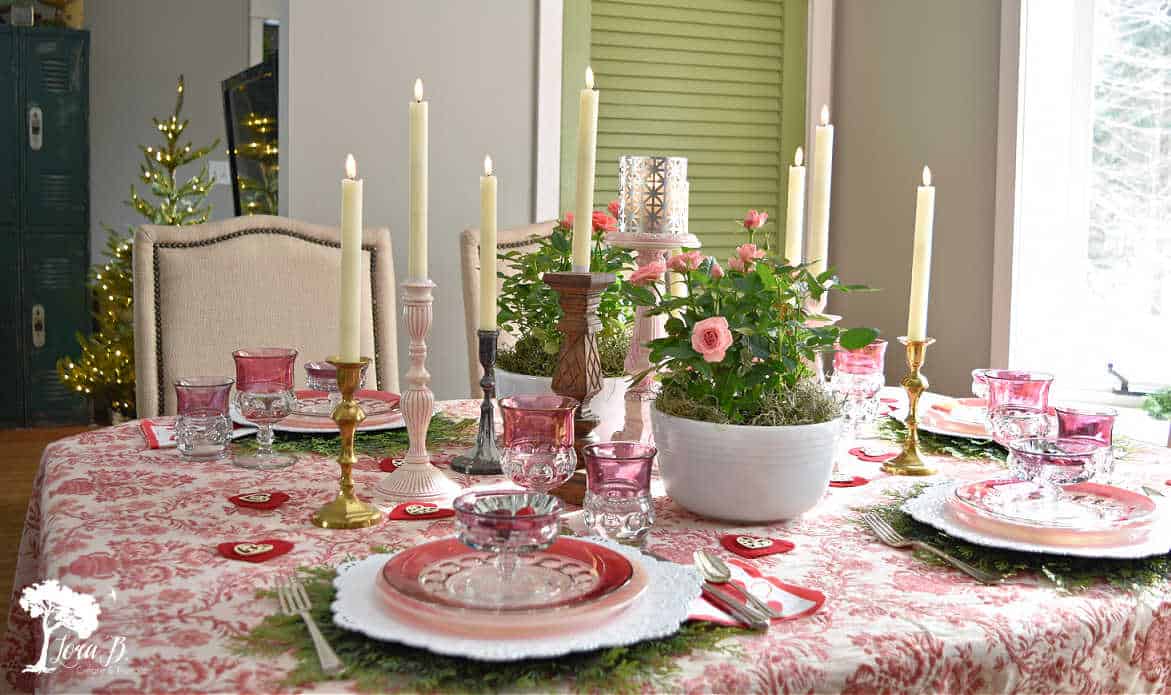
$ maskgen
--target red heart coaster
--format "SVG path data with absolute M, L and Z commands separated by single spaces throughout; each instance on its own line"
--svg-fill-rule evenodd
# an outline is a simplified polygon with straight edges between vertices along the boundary
M 850 449 L 848 453 L 859 459 L 864 461 L 884 463 L 896 457 L 899 452 L 891 451 L 880 453 L 874 450 L 869 450 L 863 446 Z
M 731 552 L 750 559 L 772 554 L 785 553 L 794 549 L 795 545 L 791 542 L 784 540 L 767 538 L 745 534 L 728 534 L 720 537 L 720 542 L 723 547 Z
M 394 508 L 389 514 L 389 518 L 393 520 L 425 520 L 445 518 L 454 516 L 454 510 L 449 508 L 440 508 L 437 504 L 426 502 L 405 502 Z
M 277 508 L 290 499 L 288 494 L 281 492 L 252 492 L 250 493 L 243 493 L 228 498 L 230 502 L 240 507 L 261 510 L 272 510 Z
M 222 556 L 229 559 L 240 560 L 256 563 L 262 562 L 282 555 L 290 551 L 293 547 L 293 543 L 287 541 L 272 539 L 264 540 L 229 542 L 218 544 L 217 549 Z
M 837 481 L 831 480 L 830 487 L 840 488 L 855 487 L 867 484 L 869 480 L 860 476 L 854 476 L 849 480 L 845 480 Z
M 378 465 L 381 471 L 390 473 L 397 470 L 397 466 L 392 458 L 385 458 L 380 460 Z

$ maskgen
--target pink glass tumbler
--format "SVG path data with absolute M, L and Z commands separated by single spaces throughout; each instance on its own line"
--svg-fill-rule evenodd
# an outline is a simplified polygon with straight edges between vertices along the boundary
M 234 460 L 237 466 L 253 469 L 270 469 L 283 468 L 292 464 L 294 460 L 291 456 L 277 454 L 272 450 L 273 436 L 272 425 L 290 415 L 296 403 L 293 387 L 294 364 L 298 353 L 295 349 L 262 347 L 242 349 L 233 353 L 236 367 L 236 402 L 243 418 L 257 425 L 257 452 L 253 455 L 237 455 Z
M 1055 410 L 1058 428 L 1058 438 L 1086 438 L 1104 445 L 1102 453 L 1099 472 L 1107 478 L 1113 474 L 1114 460 L 1112 453 L 1112 432 L 1118 411 L 1108 407 L 1088 407 L 1056 406 Z
M 995 441 L 1004 446 L 1016 439 L 1024 437 L 1043 437 L 1049 435 L 1048 397 L 1053 378 L 1051 374 L 1036 371 L 995 369 L 987 371 L 984 375 L 988 389 L 987 426 Z
M 574 414 L 579 402 L 571 398 L 547 394 L 543 395 L 517 395 L 499 399 L 499 404 L 503 417 L 502 456 L 501 464 L 504 473 L 511 481 L 528 489 L 545 493 L 567 482 L 576 468 L 577 458 L 574 449 Z
M 590 444 L 582 449 L 587 473 L 587 489 L 583 502 L 585 526 L 596 534 L 622 543 L 641 544 L 654 522 L 654 511 L 650 490 L 651 472 L 657 449 L 653 446 L 636 442 L 616 442 Z
M 229 416 L 229 400 L 234 379 L 224 376 L 200 376 L 178 378 L 174 383 L 177 401 L 176 448 L 184 459 L 204 460 L 220 459 L 228 455 L 232 428 Z

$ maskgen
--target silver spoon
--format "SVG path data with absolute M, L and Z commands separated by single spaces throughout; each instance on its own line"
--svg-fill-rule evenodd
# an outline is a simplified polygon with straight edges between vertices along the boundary
M 724 584 L 729 582 L 731 578 L 731 570 L 720 558 L 700 548 L 693 553 L 693 561 L 706 580 L 715 584 Z M 753 608 L 773 618 L 780 618 L 784 616 L 745 588 L 741 592 L 745 597 L 747 603 Z

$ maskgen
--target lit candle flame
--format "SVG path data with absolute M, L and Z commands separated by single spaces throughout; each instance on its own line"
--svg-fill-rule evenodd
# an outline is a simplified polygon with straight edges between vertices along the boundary
M 357 170 L 356 169 L 356 161 L 352 154 L 347 154 L 345 161 L 345 172 L 346 178 L 351 180 L 356 179 Z
M 923 186 L 931 186 L 932 177 L 929 167 L 925 165 L 923 169 L 922 176 Z
M 414 93 L 414 98 L 416 102 L 421 102 L 423 98 L 423 84 L 420 78 L 416 78 L 413 89 Z
M 586 89 L 594 89 L 594 74 L 591 67 L 587 65 L 585 76 L 585 81 Z
M 820 125 L 825 126 L 829 124 L 829 114 L 828 105 L 823 105 L 820 114 Z
M 489 155 L 485 155 L 484 162 L 484 176 L 493 176 L 493 161 Z
M 803 148 L 799 146 L 796 150 L 794 160 L 794 166 L 799 167 L 803 165 L 804 157 Z

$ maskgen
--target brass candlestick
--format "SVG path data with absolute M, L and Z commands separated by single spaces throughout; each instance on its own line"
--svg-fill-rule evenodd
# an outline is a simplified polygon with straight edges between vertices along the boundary
M 910 372 L 902 379 L 901 384 L 907 392 L 909 401 L 908 412 L 905 423 L 907 432 L 903 444 L 903 450 L 899 455 L 882 465 L 882 470 L 893 475 L 926 476 L 933 475 L 936 471 L 928 467 L 923 460 L 919 448 L 919 435 L 917 427 L 917 409 L 921 394 L 929 387 L 928 379 L 920 371 L 925 359 L 926 348 L 936 341 L 932 338 L 913 340 L 904 336 L 897 339 L 906 347 L 907 362 Z
M 584 461 L 581 448 L 594 441 L 593 432 L 600 419 L 589 407 L 591 399 L 601 390 L 603 377 L 597 343 L 597 333 L 601 327 L 597 309 L 602 291 L 617 280 L 613 274 L 597 272 L 552 272 L 543 274 L 543 280 L 558 293 L 563 315 L 558 324 L 563 340 L 552 382 L 552 389 L 556 394 L 573 398 L 580 402 L 575 417 L 575 447 L 580 461 Z
M 342 399 L 330 416 L 338 424 L 341 440 L 341 451 L 338 457 L 338 463 L 341 470 L 340 491 L 336 498 L 323 506 L 312 516 L 312 521 L 317 527 L 328 528 L 349 529 L 369 527 L 380 522 L 383 514 L 375 507 L 362 501 L 355 495 L 352 477 L 352 467 L 357 461 L 354 445 L 355 430 L 367 416 L 354 397 L 363 368 L 371 361 L 365 357 L 356 362 L 344 362 L 337 358 L 331 358 L 328 362 L 336 367 L 337 383 Z
M 484 372 L 480 383 L 483 393 L 480 414 L 479 427 L 474 447 L 465 453 L 454 458 L 450 467 L 458 472 L 470 475 L 500 475 L 502 471 L 500 451 L 496 443 L 494 417 L 494 408 L 492 400 L 495 396 L 495 381 L 494 366 L 496 359 L 499 330 L 482 330 L 477 331 L 479 340 L 479 360 Z

